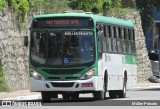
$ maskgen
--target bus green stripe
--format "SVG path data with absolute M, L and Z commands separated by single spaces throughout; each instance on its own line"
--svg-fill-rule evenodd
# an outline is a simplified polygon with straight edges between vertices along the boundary
M 126 55 L 122 56 L 122 64 L 136 64 L 136 56 L 132 55 Z

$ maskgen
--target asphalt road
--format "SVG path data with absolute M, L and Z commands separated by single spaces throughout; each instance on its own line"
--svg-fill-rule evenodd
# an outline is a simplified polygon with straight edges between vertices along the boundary
M 80 94 L 80 99 L 75 101 L 76 100 L 63 100 L 60 94 L 58 99 L 53 99 L 51 100 L 53 101 L 44 103 L 42 101 L 42 106 L 134 106 L 142 106 L 144 102 L 149 103 L 146 105 L 152 106 L 156 106 L 156 103 L 159 107 L 160 105 L 160 88 L 147 88 L 145 89 L 137 89 L 129 91 L 127 91 L 127 96 L 126 98 L 122 98 L 110 99 L 108 93 L 107 94 L 105 100 L 97 100 L 99 101 L 94 100 L 92 94 Z M 30 100 L 33 101 L 41 102 L 41 99 L 37 100 Z
M 48 103 L 42 103 L 43 106 L 48 106 L 46 105 L 55 106 L 109 106 L 107 105 L 114 106 L 123 106 L 128 105 L 128 106 L 132 105 L 132 102 L 135 101 L 137 102 L 145 100 L 151 101 L 154 100 L 159 100 L 159 102 L 158 103 L 160 107 L 160 88 L 152 88 L 150 89 L 141 89 L 129 91 L 127 91 L 127 96 L 126 98 L 122 98 L 110 99 L 108 95 L 107 93 L 107 95 L 105 99 L 106 100 L 103 100 L 95 101 L 92 96 L 92 94 L 86 94 L 80 95 L 80 99 L 75 101 L 73 100 L 63 100 L 62 98 L 54 99 L 50 102 Z
M 107 94 L 105 100 L 103 100 L 95 101 L 92 96 L 92 94 L 82 94 L 80 95 L 80 99 L 76 101 L 70 100 L 63 100 L 60 94 L 58 99 L 52 99 L 52 101 L 50 102 L 45 103 L 41 102 L 41 99 L 32 100 L 22 101 L 23 102 L 39 102 L 43 105 L 39 107 L 18 107 L 17 106 L 13 107 L 8 107 L 10 106 L 4 107 L 0 107 L 0 109 L 22 109 L 38 109 L 36 108 L 43 109 L 80 109 L 108 109 L 106 108 L 113 109 L 121 108 L 126 109 L 137 109 L 137 107 L 141 109 L 150 109 L 154 108 L 155 109 L 159 109 L 160 105 L 160 88 L 156 87 L 158 88 L 153 88 L 137 89 L 129 91 L 127 91 L 127 96 L 126 98 L 122 98 L 110 99 L 107 92 Z M 146 104 L 147 102 L 147 106 Z

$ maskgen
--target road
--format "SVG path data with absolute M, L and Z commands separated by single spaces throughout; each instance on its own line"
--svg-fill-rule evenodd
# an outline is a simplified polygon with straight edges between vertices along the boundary
M 42 108 L 41 106 L 39 107 L 38 108 L 46 109 L 83 109 L 97 109 L 97 108 L 101 109 L 105 109 L 109 107 L 109 109 L 123 108 L 124 109 L 136 109 L 140 106 L 141 109 L 150 109 L 154 108 L 155 109 L 159 109 L 160 105 L 160 87 L 156 87 L 158 88 L 144 88 L 127 91 L 127 96 L 126 98 L 122 98 L 110 99 L 107 92 L 107 94 L 105 100 L 101 100 L 97 101 L 93 100 L 92 94 L 82 94 L 80 95 L 80 99 L 76 101 L 70 100 L 63 100 L 60 94 L 58 99 L 54 99 L 50 102 L 45 103 L 41 102 L 41 99 L 30 100 L 24 101 L 24 100 L 21 102 L 37 102 L 41 103 L 42 105 Z M 0 109 L 9 109 L 12 107 L 8 106 L 2 106 Z M 37 109 L 37 108 L 37 107 L 32 106 L 34 107 L 27 107 L 27 109 Z M 17 106 L 15 106 L 11 108 L 13 109 L 17 109 Z M 24 108 L 26 109 L 26 107 L 21 107 L 20 105 L 19 109 Z M 22 101 L 18 101 L 16 102 L 20 102 Z M 147 102 L 147 106 L 146 104 Z
M 160 88 L 156 88 L 152 89 L 141 89 L 129 91 L 127 93 L 127 97 L 125 98 L 110 99 L 108 95 L 107 93 L 107 95 L 105 99 L 106 100 L 97 101 L 93 100 L 92 94 L 86 94 L 80 95 L 80 99 L 76 101 L 66 100 L 64 100 L 61 98 L 54 100 L 51 101 L 51 103 L 43 103 L 41 104 L 45 106 L 49 105 L 54 106 L 58 105 L 63 106 L 61 105 L 66 106 L 64 105 L 69 106 L 67 105 L 72 106 L 106 106 L 107 104 L 113 106 L 118 105 L 116 106 L 123 105 L 121 106 L 125 105 L 123 106 L 127 105 L 131 105 L 129 104 L 125 104 L 128 103 L 132 103 L 132 100 L 160 100 Z M 131 100 L 128 102 L 126 101 Z
M 101 100 L 95 101 L 92 96 L 92 94 L 80 94 L 80 99 L 75 101 L 73 100 L 63 100 L 60 94 L 59 97 L 58 99 L 52 99 L 52 102 L 42 103 L 43 106 L 131 106 L 135 104 L 133 102 L 137 103 L 137 105 L 141 105 L 141 102 L 146 102 L 146 99 L 150 104 L 148 105 L 156 105 L 155 103 L 160 106 L 160 88 L 145 88 L 143 89 L 136 89 L 128 91 L 127 92 L 127 96 L 126 98 L 122 98 L 110 99 L 108 93 L 107 94 L 105 100 Z M 41 102 L 41 99 L 37 100 L 36 101 Z M 154 100 L 158 100 L 159 101 L 154 101 Z M 36 100 L 32 100 L 34 101 Z

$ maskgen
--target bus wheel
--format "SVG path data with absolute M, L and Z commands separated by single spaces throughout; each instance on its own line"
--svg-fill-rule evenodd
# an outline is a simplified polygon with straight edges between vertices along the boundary
M 116 98 L 117 98 L 117 91 L 113 90 L 109 91 L 109 96 L 111 99 Z
M 105 99 L 106 95 L 106 91 L 104 90 L 106 90 L 106 86 L 105 81 L 103 85 L 103 90 L 101 91 L 95 91 L 93 94 L 95 100 L 101 100 Z
M 96 100 L 102 100 L 106 97 L 103 96 L 105 96 L 105 92 L 101 91 L 97 91 L 93 93 L 95 101 Z
M 78 100 L 79 98 L 79 93 L 71 93 L 71 99 L 74 100 Z
M 125 76 L 123 84 L 123 89 L 122 90 L 118 90 L 117 92 L 118 96 L 118 98 L 125 98 L 126 96 L 126 85 L 127 81 Z
M 64 100 L 66 100 L 70 99 L 70 94 L 66 93 L 63 93 L 62 96 Z
M 41 92 L 42 100 L 42 102 L 50 102 L 51 100 L 51 94 L 53 93 L 49 92 Z

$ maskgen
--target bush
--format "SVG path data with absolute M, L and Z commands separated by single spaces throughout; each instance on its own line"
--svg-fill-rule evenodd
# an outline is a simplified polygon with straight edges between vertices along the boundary
M 8 91 L 8 89 L 4 76 L 3 65 L 0 59 L 0 92 L 4 91 L 2 92 L 7 91 Z

